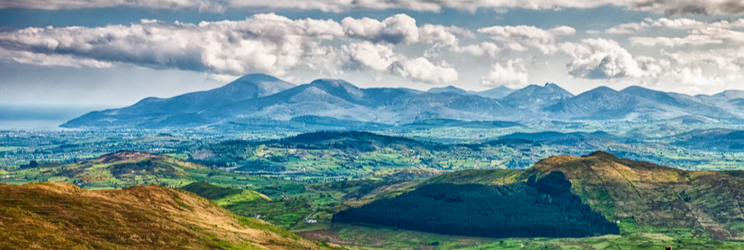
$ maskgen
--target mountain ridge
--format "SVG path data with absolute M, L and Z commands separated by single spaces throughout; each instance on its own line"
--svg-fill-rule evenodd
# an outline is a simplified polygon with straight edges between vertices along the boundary
M 166 99 L 146 98 L 129 107 L 90 112 L 60 126 L 68 128 L 93 127 L 141 127 L 148 128 L 212 126 L 242 119 L 264 119 L 280 121 L 289 121 L 296 117 L 315 116 L 369 123 L 395 125 L 433 119 L 449 119 L 465 121 L 491 121 L 496 120 L 512 122 L 561 121 L 605 121 L 673 119 L 686 116 L 704 117 L 701 122 L 725 119 L 733 120 L 744 119 L 744 91 L 731 90 L 710 96 L 693 96 L 653 90 L 637 86 L 631 86 L 619 91 L 603 86 L 575 95 L 553 83 L 542 85 L 530 85 L 516 91 L 503 86 L 482 92 L 466 91 L 453 86 L 433 88 L 426 92 L 403 88 L 360 88 L 345 80 L 333 79 L 318 79 L 307 84 L 295 85 L 267 75 L 254 74 L 244 76 L 229 84 L 212 90 L 190 93 Z

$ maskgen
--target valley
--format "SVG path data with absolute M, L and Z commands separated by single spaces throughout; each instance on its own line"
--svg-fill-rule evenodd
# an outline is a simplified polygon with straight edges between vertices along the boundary
M 689 97 L 634 87 L 618 91 L 601 87 L 575 96 L 554 84 L 473 93 L 450 87 L 421 92 L 404 89 L 361 89 L 345 81 L 323 79 L 297 86 L 266 75 L 248 75 L 221 88 L 164 99 L 150 98 L 124 109 L 90 113 L 63 125 L 77 129 L 54 131 L 0 131 L 0 182 L 15 193 L 36 192 L 43 186 L 49 192 L 78 194 L 80 202 L 97 203 L 89 197 L 137 192 L 173 192 L 207 198 L 212 209 L 220 209 L 232 224 L 213 225 L 209 232 L 193 226 L 179 235 L 203 235 L 192 239 L 206 248 L 239 249 L 312 249 L 333 248 L 368 249 L 659 249 L 669 245 L 677 249 L 744 249 L 744 215 L 738 202 L 743 196 L 744 127 L 739 123 L 740 108 L 722 104 L 737 94 Z M 145 204 L 141 211 L 173 211 L 162 204 L 174 203 L 182 208 L 179 213 L 191 213 L 194 206 L 179 195 L 172 201 Z M 86 246 L 74 242 L 86 235 L 57 229 L 48 233 L 73 248 Z M 41 214 L 45 221 L 60 221 L 82 233 L 91 225 L 56 214 Z M 267 240 L 223 236 L 237 230 L 262 230 L 275 239 Z M 136 243 L 105 238 L 94 245 L 105 248 Z M 40 206 L 58 206 L 41 200 L 26 204 L 31 214 Z M 23 236 L 15 245 L 27 244 L 31 236 Z M 182 222 L 200 225 L 197 217 Z M 21 215 L 8 220 L 17 224 Z M 375 95 L 392 96 L 383 101 Z M 357 116 L 339 114 L 353 111 Z M 405 103 L 407 109 L 395 109 Z
M 37 180 L 17 180 L 14 184 L 44 181 L 64 182 L 78 184 L 70 188 L 131 190 L 153 184 L 180 188 L 209 199 L 237 216 L 257 217 L 308 239 L 365 249 L 403 249 L 407 248 L 438 249 L 476 249 L 524 247 L 528 249 L 550 249 L 571 246 L 581 249 L 614 249 L 618 248 L 651 249 L 667 245 L 685 249 L 744 249 L 739 240 L 743 234 L 740 218 L 743 213 L 736 208 L 744 190 L 741 171 L 689 171 L 618 158 L 605 152 L 597 152 L 580 157 L 561 155 L 547 158 L 524 170 L 496 169 L 468 169 L 421 174 L 412 170 L 400 171 L 397 178 L 379 178 L 364 180 L 350 180 L 340 179 L 318 183 L 227 171 L 181 160 L 171 157 L 133 151 L 123 151 L 68 165 L 44 163 L 33 168 L 8 173 L 14 174 L 38 172 L 43 177 Z M 407 230 L 390 226 L 335 221 L 334 217 L 341 212 L 361 208 L 386 200 L 390 201 L 430 185 L 458 185 L 505 186 L 531 182 L 531 178 L 538 180 L 558 170 L 570 183 L 570 192 L 618 228 L 620 233 L 584 238 L 550 238 L 542 237 L 516 238 L 483 238 L 468 236 L 452 236 Z M 128 175 L 115 175 L 123 166 L 127 167 Z M 110 177 L 106 180 L 90 180 L 93 175 Z M 126 183 L 133 180 L 131 187 L 116 183 Z M 71 177 L 67 172 L 76 172 Z

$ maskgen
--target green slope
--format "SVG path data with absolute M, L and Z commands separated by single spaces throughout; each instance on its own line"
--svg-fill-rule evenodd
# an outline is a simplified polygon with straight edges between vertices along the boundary
M 213 201 L 221 206 L 226 206 L 241 202 L 262 201 L 270 201 L 270 198 L 253 190 L 243 190 L 226 187 L 221 187 L 204 182 L 195 182 L 179 188 L 180 189 L 188 191 Z
M 639 233 L 661 233 L 672 236 L 708 238 L 724 240 L 744 240 L 744 210 L 740 209 L 741 200 L 744 196 L 744 174 L 740 171 L 715 172 L 711 171 L 688 171 L 642 162 L 620 159 L 604 152 L 598 152 L 584 157 L 556 156 L 545 159 L 526 170 L 471 170 L 461 171 L 432 178 L 425 183 L 452 183 L 457 184 L 474 183 L 490 185 L 504 184 L 523 181 L 534 175 L 542 176 L 554 171 L 562 171 L 572 183 L 572 192 L 582 197 L 584 202 L 613 221 L 622 221 L 620 230 L 626 234 Z

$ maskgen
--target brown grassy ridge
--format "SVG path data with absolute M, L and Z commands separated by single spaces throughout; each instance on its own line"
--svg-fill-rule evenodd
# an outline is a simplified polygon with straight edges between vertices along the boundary
M 563 155 L 554 156 L 542 160 L 527 170 L 466 170 L 435 177 L 424 183 L 474 183 L 490 185 L 501 185 L 526 180 L 531 176 L 543 176 L 553 171 L 562 171 L 572 183 L 572 191 L 579 196 L 596 211 L 600 212 L 611 220 L 631 219 L 639 225 L 648 225 L 662 231 L 677 228 L 693 228 L 692 236 L 707 237 L 724 240 L 740 240 L 744 239 L 744 182 L 744 171 L 691 171 L 662 166 L 646 162 L 621 159 L 604 152 L 596 152 L 589 155 L 578 157 Z
M 189 192 L 154 185 L 136 186 L 120 190 L 83 190 L 72 184 L 50 183 L 36 183 L 19 186 L 0 184 L 0 238 L 4 249 L 323 249 L 336 248 L 323 243 L 307 240 L 287 231 L 257 219 L 239 217 L 209 201 Z

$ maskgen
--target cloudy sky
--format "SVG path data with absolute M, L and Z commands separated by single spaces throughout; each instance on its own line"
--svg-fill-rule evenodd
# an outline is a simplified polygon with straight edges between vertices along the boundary
M 148 96 L 168 97 L 187 92 L 215 88 L 247 73 L 266 73 L 297 84 L 306 83 L 318 78 L 341 78 L 363 87 L 404 87 L 422 90 L 450 85 L 469 90 L 483 90 L 503 85 L 516 89 L 531 84 L 555 83 L 576 94 L 603 85 L 616 89 L 637 85 L 659 90 L 693 94 L 712 94 L 728 89 L 744 89 L 744 0 L 530 0 L 140 0 L 0 0 L 0 105 L 68 105 L 110 107 L 128 105 Z

